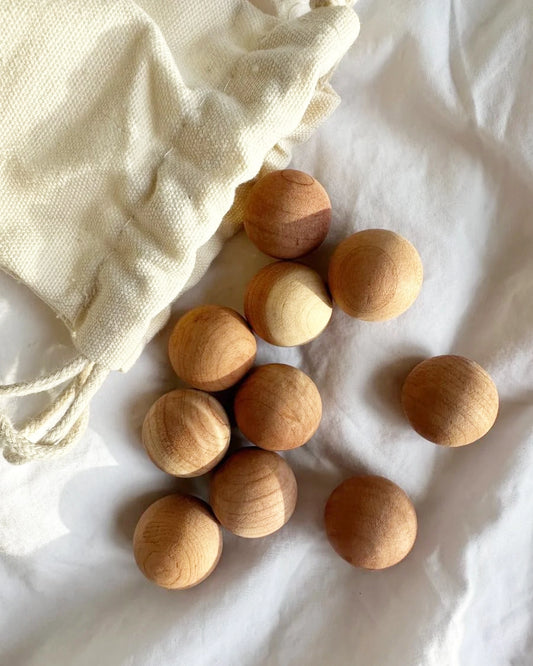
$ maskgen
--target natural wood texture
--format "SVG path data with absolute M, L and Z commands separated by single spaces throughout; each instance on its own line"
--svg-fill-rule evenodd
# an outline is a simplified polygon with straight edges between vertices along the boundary
M 170 391 L 152 405 L 143 423 L 142 436 L 143 445 L 152 461 L 162 470 L 177 477 L 191 477 L 198 476 L 212 469 L 223 457 L 229 445 L 231 430 L 227 416 L 222 406 L 215 398 L 204 392 L 190 389 Z
M 322 414 L 322 404 L 319 392 L 311 378 L 297 368 L 282 364 L 268 364 L 254 368 L 236 393 L 234 408 L 237 425 L 246 438 L 254 444 L 264 449 L 275 451 L 292 449 L 303 445 L 313 436 L 319 426 Z
M 273 257 L 283 259 L 297 258 L 306 254 L 317 248 L 324 240 L 329 230 L 331 219 L 331 204 L 327 193 L 321 184 L 311 176 L 303 172 L 289 169 L 269 173 L 257 181 L 251 189 L 245 212 L 244 225 L 248 237 L 263 252 Z
M 133 540 L 135 560 L 144 575 L 159 586 L 170 589 L 185 589 L 195 586 L 207 578 L 217 566 L 222 550 L 222 532 L 208 505 L 200 499 L 190 496 L 176 494 L 167 496 L 154 502 L 142 515 L 136 527 Z
M 213 474 L 210 490 L 210 503 L 216 516 L 223 526 L 235 534 L 247 538 L 256 538 L 271 534 L 281 528 L 289 519 L 294 512 L 297 496 L 297 486 L 295 477 L 290 467 L 278 454 L 254 448 L 246 448 L 238 451 L 226 460 Z
M 338 245 L 330 261 L 328 282 L 334 300 L 349 316 L 368 321 L 382 321 L 397 317 L 410 307 L 416 299 L 421 289 L 423 278 L 423 268 L 419 254 L 409 241 L 393 232 L 381 229 L 372 229 L 359 232 L 347 238 Z
M 298 263 L 288 262 L 276 262 L 265 267 L 252 278 L 246 290 L 244 307 L 246 316 L 255 333 L 269 343 L 280 346 L 295 346 L 304 344 L 316 338 L 327 326 L 332 314 L 332 305 L 326 287 L 321 278 L 314 270 Z
M 409 374 L 402 388 L 402 404 L 406 415 L 413 428 L 423 437 L 437 444 L 453 447 L 467 445 L 477 440 L 487 433 L 494 423 L 498 412 L 499 402 L 497 388 L 488 373 L 475 362 L 461 356 L 446 355 L 430 358 L 420 363 Z
M 356 476 L 346 480 L 335 489 L 327 501 L 325 512 L 325 523 L 328 539 L 335 550 L 341 557 L 354 566 L 372 570 L 384 569 L 396 564 L 405 558 L 412 548 L 417 535 L 417 522 L 416 513 L 412 503 L 404 491 L 391 481 L 379 476 Z
M 256 356 L 256 340 L 243 318 L 235 311 L 229 308 L 215 305 L 203 305 L 190 310 L 176 324 L 169 341 L 169 355 L 171 363 L 177 375 L 193 387 L 207 391 L 220 391 L 228 388 L 240 380 L 252 366 Z

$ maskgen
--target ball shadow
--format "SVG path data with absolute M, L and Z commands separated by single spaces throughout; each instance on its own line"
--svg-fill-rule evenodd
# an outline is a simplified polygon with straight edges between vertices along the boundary
M 380 366 L 371 374 L 368 386 L 368 390 L 365 398 L 368 405 L 382 417 L 385 413 L 389 419 L 397 425 L 403 425 L 407 424 L 401 405 L 401 389 L 408 374 L 417 364 L 429 357 L 431 353 L 421 348 L 399 352 L 395 359 Z

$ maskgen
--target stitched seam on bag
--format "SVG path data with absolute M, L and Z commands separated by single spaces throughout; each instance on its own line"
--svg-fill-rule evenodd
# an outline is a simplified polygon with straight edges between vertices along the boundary
M 93 278 L 90 286 L 83 295 L 81 304 L 73 318 L 73 327 L 75 331 L 89 306 L 97 294 L 99 275 L 102 268 L 109 258 L 116 252 L 122 236 L 125 231 L 135 219 L 135 215 L 131 215 L 123 222 L 122 222 L 109 249 L 96 266 L 93 271 Z M 176 146 L 173 145 L 164 152 L 156 167 L 152 167 L 155 180 L 159 171 L 165 163 L 169 155 L 175 150 Z M 175 131 L 176 139 L 181 130 L 185 120 L 183 117 Z M 151 190 L 149 186 L 143 196 L 148 196 Z M 137 206 L 142 197 L 133 205 Z
M 134 219 L 132 215 L 124 221 L 119 229 L 109 250 L 98 263 L 94 271 L 94 277 L 89 288 L 85 293 L 81 304 L 77 311 L 73 321 L 74 329 L 78 327 L 79 321 L 82 316 L 89 307 L 98 290 L 98 283 L 100 271 L 111 255 L 115 253 L 117 245 L 123 233 Z

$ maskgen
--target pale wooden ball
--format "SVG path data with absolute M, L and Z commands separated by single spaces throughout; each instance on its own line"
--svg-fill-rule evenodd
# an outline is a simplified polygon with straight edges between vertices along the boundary
M 345 313 L 353 317 L 368 321 L 382 321 L 397 317 L 410 307 L 416 299 L 421 289 L 423 278 L 423 268 L 419 254 L 410 242 L 396 233 L 382 229 L 370 229 L 353 234 L 338 245 L 330 261 L 328 280 L 333 299 Z
M 316 338 L 327 326 L 332 314 L 332 305 L 325 285 L 318 273 L 306 266 L 291 262 L 276 262 L 265 267 L 254 276 L 248 285 L 245 296 L 245 315 L 256 334 L 271 344 L 290 347 L 304 344 Z
M 451 355 L 444 355 L 428 359 L 418 364 L 409 374 L 402 388 L 402 405 L 410 424 L 421 436 L 437 444 L 453 447 L 467 445 L 477 440 L 487 433 L 493 425 L 497 416 L 499 404 L 497 388 L 488 373 L 479 365 L 473 361 L 463 357 Z
M 310 175 L 296 170 L 288 169 L 269 173 L 258 180 L 252 188 L 246 206 L 244 221 L 245 230 L 249 238 L 261 251 L 275 258 L 287 259 L 300 257 L 316 249 L 324 240 L 329 230 L 331 219 L 331 204 L 327 193 L 321 184 Z
M 327 502 L 325 512 L 325 525 L 328 538 L 335 551 L 344 559 L 355 567 L 373 570 L 385 569 L 396 564 L 405 558 L 412 548 L 417 535 L 417 517 L 412 503 L 404 491 L 391 481 L 379 476 L 355 476 L 344 481 L 333 491 Z
M 154 464 L 164 471 L 178 477 L 192 477 L 201 475 L 213 468 L 223 457 L 229 445 L 231 430 L 227 416 L 222 406 L 215 398 L 204 392 L 190 389 L 183 389 L 170 392 L 161 397 L 152 405 L 143 423 L 142 434 L 143 445 Z
M 207 504 L 199 499 L 191 496 L 174 494 L 155 501 L 142 515 L 136 527 L 133 540 L 135 561 L 144 575 L 159 586 L 169 589 L 185 589 L 195 586 L 207 578 L 215 569 L 222 552 L 222 531 Z
M 231 455 L 213 474 L 210 489 L 210 503 L 217 518 L 225 528 L 237 535 L 248 538 L 256 538 L 270 535 L 287 523 L 294 511 L 297 497 L 297 486 L 295 477 L 289 465 L 276 453 L 254 448 L 244 448 Z
M 282 364 L 268 364 L 254 368 L 236 393 L 234 408 L 237 425 L 246 438 L 254 444 L 264 449 L 276 451 L 292 449 L 301 446 L 310 440 L 319 426 L 322 414 L 322 404 L 319 392 L 311 378 L 297 368 Z
M 177 375 L 193 387 L 207 391 L 219 391 L 229 388 L 241 379 L 254 363 L 256 352 L 256 340 L 245 321 L 238 313 L 230 308 L 213 305 L 202 305 L 191 310 L 181 317 L 175 326 L 169 340 L 169 358 Z

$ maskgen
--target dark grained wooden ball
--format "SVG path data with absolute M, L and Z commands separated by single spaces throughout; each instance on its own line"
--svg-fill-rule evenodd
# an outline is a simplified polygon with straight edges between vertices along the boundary
M 246 206 L 244 222 L 245 231 L 250 239 L 261 251 L 275 258 L 288 259 L 300 257 L 316 249 L 324 240 L 329 230 L 331 219 L 331 205 L 329 197 L 322 185 L 310 175 L 297 170 L 288 169 L 269 173 L 258 180 L 252 188 Z

